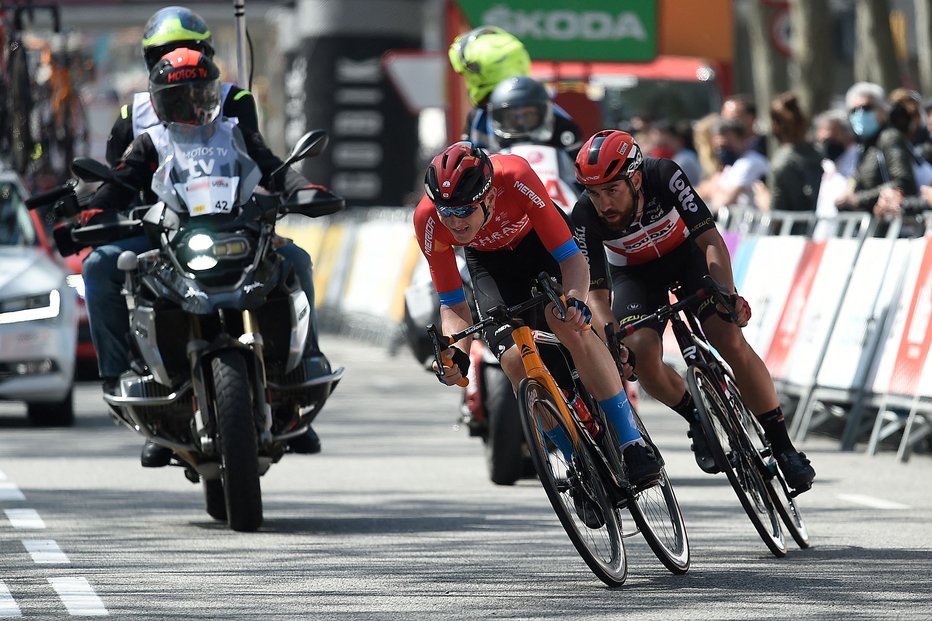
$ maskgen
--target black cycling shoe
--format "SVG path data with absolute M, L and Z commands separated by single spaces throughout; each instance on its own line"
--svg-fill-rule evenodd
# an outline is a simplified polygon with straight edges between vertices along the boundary
M 321 452 L 321 443 L 319 437 L 311 426 L 306 433 L 288 440 L 288 446 L 292 452 L 299 454 L 315 454 Z
M 604 524 L 604 517 L 600 508 L 588 495 L 582 488 L 578 480 L 571 489 L 570 493 L 573 498 L 576 513 L 579 518 L 588 528 L 593 529 L 601 528 Z
M 716 464 L 701 424 L 697 421 L 690 424 L 690 426 L 687 436 L 693 440 L 690 448 L 695 454 L 695 458 L 698 465 L 703 471 L 709 474 L 716 474 L 721 471 Z
M 810 464 L 804 453 L 795 451 L 794 449 L 789 449 L 775 455 L 779 467 L 789 487 L 797 490 L 801 489 L 804 491 L 810 488 L 815 476 L 814 468 Z
M 157 444 L 149 440 L 147 440 L 142 450 L 140 458 L 141 466 L 149 468 L 162 467 L 166 466 L 170 463 L 173 452 L 171 449 Z
M 652 449 L 648 446 L 635 443 L 627 446 L 623 452 L 623 458 L 626 468 L 630 484 L 635 487 L 644 487 L 659 479 L 663 467 Z

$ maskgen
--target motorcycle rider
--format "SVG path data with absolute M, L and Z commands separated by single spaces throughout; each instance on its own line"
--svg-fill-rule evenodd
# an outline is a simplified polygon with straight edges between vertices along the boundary
M 198 50 L 211 60 L 214 55 L 211 32 L 205 21 L 196 13 L 185 7 L 169 6 L 156 11 L 145 24 L 142 42 L 142 54 L 147 68 L 150 72 L 166 53 L 182 47 Z M 112 390 L 117 376 L 128 367 L 124 335 L 127 319 L 124 311 L 119 314 L 109 306 L 97 309 L 98 322 L 91 321 L 91 335 L 98 353 L 99 374 L 104 381 L 104 390 Z M 135 138 L 147 129 L 161 123 L 153 108 L 148 90 L 135 93 L 131 104 L 123 105 L 107 139 L 106 161 L 112 166 L 118 163 Z M 292 263 L 310 305 L 310 313 L 307 355 L 312 359 L 312 367 L 320 376 L 330 372 L 330 363 L 319 348 L 312 262 L 308 253 L 291 242 L 278 250 Z M 243 133 L 259 133 L 256 103 L 251 93 L 232 83 L 221 82 L 222 117 L 235 118 Z M 119 295 L 122 277 L 116 267 L 116 259 L 121 251 L 127 249 L 122 241 L 97 249 L 97 261 L 105 254 L 108 259 L 90 275 L 100 277 L 94 288 L 103 293 L 100 298 L 112 301 Z M 310 454 L 321 452 L 321 441 L 312 427 L 305 435 L 291 440 L 289 444 L 295 452 Z M 147 440 L 141 458 L 144 464 L 153 466 L 167 463 L 171 455 L 169 450 Z M 152 195 L 147 186 L 143 193 Z
M 159 123 L 144 129 L 132 142 L 113 169 L 115 181 L 102 184 L 84 213 L 84 220 L 101 210 L 117 210 L 125 208 L 140 192 L 150 188 L 154 172 L 162 159 L 157 146 L 165 138 L 168 124 L 207 125 L 223 122 L 231 125 L 234 139 L 241 139 L 249 156 L 256 162 L 263 175 L 261 185 L 269 191 L 291 193 L 303 187 L 316 187 L 289 166 L 272 177 L 270 173 L 282 165 L 282 161 L 272 153 L 259 133 L 239 126 L 234 119 L 228 119 L 220 116 L 222 91 L 219 70 L 207 54 L 195 49 L 179 48 L 167 53 L 151 70 L 149 82 L 152 109 Z M 116 267 L 117 256 L 126 249 L 141 253 L 152 247 L 145 235 L 115 241 L 95 249 L 85 260 L 83 270 L 91 327 L 105 390 L 115 391 L 120 374 L 129 369 L 128 354 L 124 339 L 128 328 L 128 312 L 121 291 L 124 276 Z M 293 267 L 301 280 L 301 258 L 308 255 L 289 240 L 278 238 L 274 243 L 277 252 Z M 155 467 L 167 465 L 171 458 L 171 450 L 148 441 L 141 455 L 142 466 Z M 293 452 L 307 452 L 307 436 L 299 436 L 299 442 L 289 441 Z M 309 337 L 305 350 L 305 356 L 321 355 L 311 342 Z M 327 373 L 330 365 L 321 357 Z
M 472 325 L 472 311 L 467 303 L 452 249 L 463 245 L 480 316 L 485 316 L 490 308 L 503 304 L 513 305 L 528 299 L 532 280 L 543 270 L 561 279 L 566 292 L 567 315 L 564 321 L 548 310 L 527 318 L 530 327 L 547 326 L 570 351 L 581 377 L 617 429 L 619 444 L 632 481 L 642 485 L 660 474 L 661 465 L 634 425 L 632 413 L 608 350 L 595 334 L 585 329 L 591 315 L 586 304 L 589 276 L 587 264 L 570 231 L 564 214 L 549 200 L 543 185 L 526 160 L 517 155 L 499 154 L 490 156 L 471 142 L 456 142 L 433 159 L 425 174 L 425 194 L 413 214 L 416 234 L 441 300 L 442 333 L 451 334 Z M 524 375 L 523 365 L 509 327 L 491 330 L 484 336 L 515 387 Z M 454 385 L 469 371 L 468 338 L 443 351 L 444 358 L 456 364 L 434 370 L 443 384 Z M 572 445 L 559 426 L 547 434 L 568 458 L 573 454 Z M 576 509 L 587 523 L 598 523 L 602 518 L 583 505 Z
M 704 333 L 732 368 L 747 405 L 761 423 L 788 484 L 795 489 L 807 489 L 816 475 L 808 459 L 791 444 L 773 382 L 763 362 L 743 337 L 740 328 L 746 325 L 752 313 L 747 302 L 735 292 L 729 253 L 709 211 L 676 162 L 663 158 L 645 158 L 631 134 L 618 130 L 602 130 L 591 137 L 581 148 L 576 160 L 577 179 L 587 190 L 573 208 L 572 221 L 582 247 L 587 250 L 592 278 L 588 299 L 597 325 L 632 322 L 668 302 L 668 288 L 675 280 L 683 284 L 687 296 L 702 287 L 702 278 L 709 273 L 731 293 L 739 319 L 736 324 L 715 305 L 706 301 L 696 310 Z M 623 340 L 635 353 L 638 376 L 646 391 L 681 415 L 689 424 L 696 461 L 703 471 L 714 474 L 718 470 L 682 377 L 662 361 L 661 324 L 638 331 Z
M 493 128 L 486 108 L 489 96 L 497 85 L 507 78 L 530 75 L 531 60 L 523 44 L 517 37 L 498 27 L 492 26 L 483 26 L 460 35 L 452 43 L 448 52 L 451 65 L 455 72 L 463 75 L 470 100 L 474 106 L 468 113 L 461 139 L 470 141 L 484 148 L 493 148 Z M 547 143 L 574 156 L 581 143 L 581 130 L 568 113 L 554 104 L 554 128 Z

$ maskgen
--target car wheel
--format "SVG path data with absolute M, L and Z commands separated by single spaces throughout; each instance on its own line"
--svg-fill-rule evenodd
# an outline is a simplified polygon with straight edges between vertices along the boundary
M 31 425 L 36 426 L 72 426 L 74 422 L 73 390 L 70 390 L 64 399 L 58 402 L 37 402 L 27 403 L 27 416 Z

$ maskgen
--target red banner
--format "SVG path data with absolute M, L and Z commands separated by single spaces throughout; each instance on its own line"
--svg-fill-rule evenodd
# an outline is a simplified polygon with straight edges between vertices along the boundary
M 932 344 L 932 286 L 932 238 L 926 238 L 925 248 L 915 285 L 908 308 L 908 315 L 891 376 L 889 388 L 890 393 L 909 396 L 915 395 L 919 386 L 919 381 Z

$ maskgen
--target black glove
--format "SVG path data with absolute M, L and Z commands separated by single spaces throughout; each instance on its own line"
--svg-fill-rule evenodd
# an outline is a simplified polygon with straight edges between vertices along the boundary
M 567 309 L 572 308 L 576 308 L 584 317 L 586 324 L 590 324 L 592 316 L 591 310 L 589 308 L 584 302 L 574 297 L 571 296 L 566 299 L 566 305 Z
M 463 378 L 465 378 L 468 372 L 470 365 L 470 358 L 466 353 L 457 347 L 450 346 L 452 347 L 448 348 L 453 350 L 452 362 L 457 365 Z M 443 379 L 443 373 L 441 369 L 436 375 L 440 382 L 446 385 L 446 383 Z

